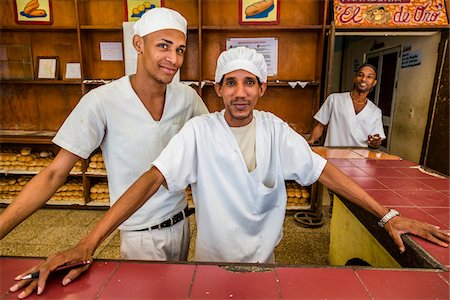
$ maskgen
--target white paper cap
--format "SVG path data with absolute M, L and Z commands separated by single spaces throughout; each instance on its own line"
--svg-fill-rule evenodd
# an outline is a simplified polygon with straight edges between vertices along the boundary
M 174 10 L 166 8 L 153 8 L 146 12 L 142 16 L 134 25 L 134 34 L 143 37 L 148 34 L 160 30 L 169 29 L 173 29 L 178 30 L 182 32 L 186 35 L 187 31 L 187 21 L 181 14 Z
M 261 82 L 267 82 L 267 65 L 264 58 L 262 54 L 256 52 L 256 50 L 243 47 L 237 47 L 235 48 L 231 48 L 228 50 L 221 53 L 217 61 L 215 76 L 215 82 L 218 83 L 222 78 L 226 74 L 239 69 L 245 70 L 253 74 L 258 77 Z

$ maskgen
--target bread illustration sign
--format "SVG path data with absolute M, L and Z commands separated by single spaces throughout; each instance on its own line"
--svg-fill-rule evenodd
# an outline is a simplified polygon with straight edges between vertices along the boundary
M 40 5 L 39 0 L 32 0 L 27 3 L 26 4 L 20 14 L 21 15 L 27 18 L 43 18 L 47 17 L 47 13 L 45 9 L 40 8 Z
M 274 6 L 274 0 L 262 0 L 257 2 L 256 2 L 246 7 L 245 11 L 245 15 L 248 17 L 253 17 L 264 12 Z

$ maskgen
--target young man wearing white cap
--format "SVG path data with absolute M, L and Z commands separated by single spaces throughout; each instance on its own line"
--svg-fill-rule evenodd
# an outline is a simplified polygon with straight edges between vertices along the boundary
M 163 8 L 156 8 L 147 12 L 134 25 L 133 43 L 138 55 L 136 74 L 123 77 L 111 83 L 95 89 L 84 95 L 57 133 L 53 142 L 62 148 L 53 162 L 44 170 L 32 179 L 26 187 L 0 216 L 0 239 L 12 229 L 44 204 L 65 181 L 71 169 L 80 158 L 87 159 L 100 145 L 107 170 L 111 206 L 141 174 L 148 170 L 152 162 L 171 139 L 191 117 L 209 112 L 195 90 L 180 83 L 171 83 L 172 79 L 183 63 L 187 36 L 187 22 L 183 16 L 174 10 Z M 128 259 L 163 260 L 186 260 L 189 244 L 189 229 L 187 217 L 187 203 L 184 192 L 169 193 L 163 188 L 156 192 L 152 199 L 121 225 L 121 256 Z
M 363 64 L 358 68 L 354 78 L 354 87 L 350 92 L 330 94 L 324 103 L 314 117 L 317 122 L 311 133 L 308 143 L 312 145 L 320 139 L 327 126 L 327 132 L 324 144 L 326 146 L 365 147 L 378 148 L 381 144 L 382 140 L 386 138 L 383 127 L 381 110 L 371 101 L 367 97 L 377 83 L 377 76 L 375 67 L 369 64 Z
M 267 67 L 262 55 L 242 46 L 224 52 L 219 56 L 215 78 L 217 95 L 223 98 L 226 110 L 193 118 L 173 138 L 153 163 L 153 167 L 141 176 L 107 213 L 94 230 L 75 247 L 57 255 L 26 272 L 40 271 L 39 282 L 32 282 L 31 290 L 38 285 L 42 292 L 49 271 L 65 263 L 73 261 L 91 260 L 94 251 L 105 237 L 164 184 L 171 192 L 183 191 L 187 184 L 191 185 L 196 206 L 197 235 L 196 248 L 196 260 L 220 262 L 274 262 L 273 252 L 281 237 L 286 205 L 286 193 L 284 179 L 295 180 L 303 185 L 308 185 L 318 180 L 380 218 L 384 216 L 385 227 L 403 252 L 404 248 L 400 235 L 410 231 L 444 246 L 450 240 L 447 234 L 433 226 L 390 214 L 388 209 L 381 206 L 350 179 L 312 151 L 304 138 L 291 129 L 285 122 L 270 113 L 254 110 L 257 101 L 266 91 Z M 71 270 L 64 280 L 73 281 L 86 267 Z M 22 281 L 21 286 L 29 283 Z

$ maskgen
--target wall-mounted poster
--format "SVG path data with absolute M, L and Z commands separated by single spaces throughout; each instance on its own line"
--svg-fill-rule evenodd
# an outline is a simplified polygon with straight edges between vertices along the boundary
M 125 0 L 125 12 L 126 16 L 125 21 L 136 21 L 147 11 L 153 8 L 158 7 L 162 7 L 163 5 L 163 0 Z
M 239 0 L 239 23 L 242 25 L 256 25 L 275 24 L 279 24 L 279 0 Z
M 15 19 L 16 23 L 21 24 L 44 24 L 49 25 L 53 23 L 52 9 L 52 5 L 51 0 L 14 0 Z
M 408 27 L 412 28 L 423 27 L 444 26 L 448 24 L 444 0 L 334 0 L 334 16 L 336 28 L 355 28 L 355 26 L 365 28 Z

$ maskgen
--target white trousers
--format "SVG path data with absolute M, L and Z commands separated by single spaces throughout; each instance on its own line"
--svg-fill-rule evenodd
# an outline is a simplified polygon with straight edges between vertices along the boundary
M 185 218 L 185 219 L 172 226 L 160 229 L 133 231 L 127 231 L 121 230 L 120 233 L 121 242 L 120 249 L 122 259 L 135 260 L 177 261 L 186 261 L 188 254 L 190 238 L 189 218 Z

